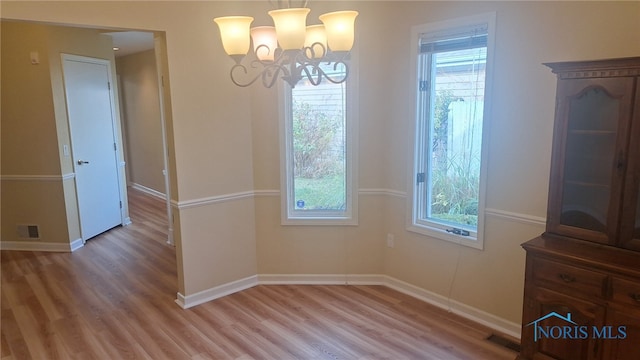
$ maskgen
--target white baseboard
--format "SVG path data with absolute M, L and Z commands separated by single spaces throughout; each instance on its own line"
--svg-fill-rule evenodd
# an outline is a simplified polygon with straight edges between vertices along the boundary
M 70 251 L 72 252 L 84 246 L 85 242 L 80 238 L 71 242 Z
M 252 276 L 228 283 L 190 295 L 186 296 L 178 292 L 176 302 L 181 308 L 185 309 L 235 293 L 252 287 L 258 285 L 257 276 Z
M 0 241 L 0 250 L 27 251 L 59 252 L 72 252 L 84 246 L 82 239 L 77 239 L 69 243 L 52 243 L 37 241 Z
M 179 293 L 175 303 L 185 309 L 259 285 L 382 285 L 413 297 L 495 330 L 502 334 L 520 339 L 521 325 L 501 318 L 486 312 L 413 285 L 385 275 L 371 274 L 261 274 L 218 286 L 186 297 Z
M 132 187 L 132 188 L 145 193 L 147 194 L 166 201 L 166 196 L 165 194 L 161 192 L 142 185 L 135 183 L 131 183 L 128 185 Z
M 384 285 L 383 275 L 328 274 L 261 274 L 257 276 L 259 285 Z
M 517 339 L 521 338 L 521 325 L 501 318 L 481 310 L 443 296 L 391 277 L 385 276 L 385 285 L 393 289 L 426 302 L 437 307 L 441 308 L 485 326 Z

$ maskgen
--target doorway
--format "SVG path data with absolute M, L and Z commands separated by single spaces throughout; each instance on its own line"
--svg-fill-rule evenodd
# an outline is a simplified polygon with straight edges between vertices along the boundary
M 168 244 L 173 245 L 172 211 L 170 200 L 170 191 L 167 131 L 167 123 L 170 119 L 171 111 L 169 98 L 168 77 L 166 73 L 166 49 L 164 34 L 139 31 L 122 31 L 106 34 L 112 36 L 114 45 L 122 49 L 115 53 L 122 124 L 124 155 L 127 166 L 127 185 L 130 195 L 132 191 L 160 199 L 165 203 L 166 209 L 168 237 L 165 239 Z M 137 43 L 132 49 L 127 49 L 127 44 Z M 132 196 L 133 200 L 141 198 L 137 196 Z
M 116 122 L 114 117 L 115 105 L 110 81 L 111 77 L 110 62 L 106 60 L 63 54 L 63 73 L 69 122 L 80 223 L 81 237 L 83 242 L 103 232 L 123 223 L 122 196 L 120 192 L 119 175 L 117 160 Z

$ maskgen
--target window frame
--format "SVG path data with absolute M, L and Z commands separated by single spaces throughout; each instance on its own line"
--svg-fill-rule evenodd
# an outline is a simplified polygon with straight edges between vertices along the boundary
M 411 130 L 410 169 L 408 178 L 407 225 L 407 230 L 416 233 L 482 250 L 484 246 L 484 235 L 486 200 L 488 154 L 489 136 L 492 96 L 493 61 L 495 46 L 496 12 L 491 12 L 414 26 L 411 31 L 411 85 L 413 117 Z M 478 222 L 476 232 L 468 236 L 456 235 L 445 230 L 456 226 L 439 224 L 419 218 L 419 206 L 424 206 L 425 199 L 419 198 L 417 179 L 418 173 L 423 172 L 425 162 L 424 155 L 420 151 L 424 146 L 424 142 L 429 140 L 429 132 L 424 128 L 430 124 L 430 119 L 426 121 L 420 118 L 420 73 L 420 41 L 423 34 L 445 32 L 485 23 L 487 27 L 487 52 L 485 82 L 481 153 L 480 176 L 478 207 Z
M 292 100 L 292 87 L 283 82 L 279 82 L 280 140 L 280 149 L 281 189 L 280 193 L 281 203 L 281 225 L 358 225 L 358 173 L 357 158 L 358 102 L 356 86 L 357 82 L 357 72 L 354 65 L 353 51 L 347 64 L 348 68 L 348 79 L 346 80 L 345 129 L 345 186 L 346 208 L 341 214 L 334 211 L 296 210 L 295 205 L 293 181 Z

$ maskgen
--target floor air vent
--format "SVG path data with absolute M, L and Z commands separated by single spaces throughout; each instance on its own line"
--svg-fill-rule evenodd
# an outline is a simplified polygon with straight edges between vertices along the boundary
M 487 337 L 487 340 L 503 347 L 507 348 L 516 352 L 520 352 L 520 344 L 499 335 L 493 334 L 491 334 L 491 335 Z

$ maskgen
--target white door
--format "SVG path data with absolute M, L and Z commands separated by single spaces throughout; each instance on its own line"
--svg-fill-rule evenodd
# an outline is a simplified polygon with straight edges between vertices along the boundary
M 67 55 L 63 55 L 64 79 L 71 137 L 71 142 L 76 182 L 81 231 L 83 241 L 89 239 L 122 223 L 121 204 L 113 112 L 112 93 L 110 89 L 110 65 L 108 61 Z

